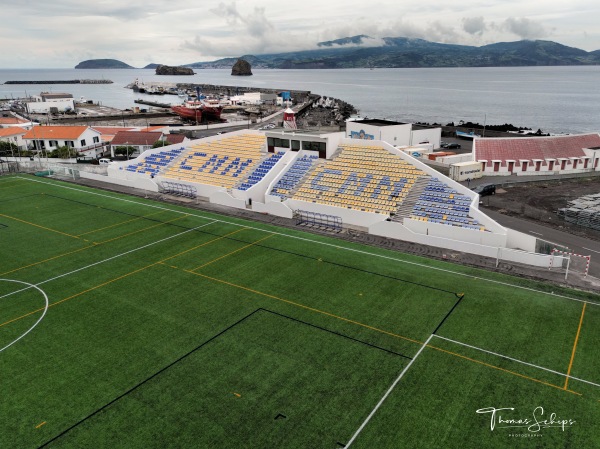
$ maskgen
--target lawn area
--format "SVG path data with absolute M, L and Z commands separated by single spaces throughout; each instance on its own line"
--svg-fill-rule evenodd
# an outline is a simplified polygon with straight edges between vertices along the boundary
M 158 447 L 344 447 L 356 433 L 352 447 L 596 447 L 600 434 L 594 423 L 600 419 L 600 367 L 596 353 L 600 338 L 600 298 L 593 294 L 546 286 L 540 283 L 311 234 L 50 180 L 21 176 L 0 178 L 0 367 L 4 396 L 0 414 L 0 447 L 112 447 L 135 448 Z M 490 415 L 476 412 L 484 407 L 515 408 L 503 416 L 531 420 L 537 408 L 576 421 L 565 429 L 552 427 L 536 433 L 526 428 L 490 428 Z M 379 402 L 395 380 L 399 380 L 384 402 Z M 379 407 L 357 435 L 358 430 L 378 403 Z

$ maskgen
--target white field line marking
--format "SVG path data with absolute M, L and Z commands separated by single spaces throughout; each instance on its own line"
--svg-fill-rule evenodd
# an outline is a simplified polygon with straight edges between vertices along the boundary
M 87 269 L 92 267 L 115 259 L 160 243 L 196 230 L 214 223 L 216 222 L 214 221 L 205 224 L 159 240 L 125 252 L 91 264 L 77 269 L 34 284 L 28 284 L 31 286 L 0 296 L 1 299 L 26 290 L 32 287 L 37 288 L 36 286 L 42 285 L 47 283 L 70 275 Z
M 594 250 L 589 248 L 583 247 L 582 247 L 583 249 L 597 253 L 599 253 L 600 255 L 600 251 Z
M 412 359 L 402 371 L 382 397 L 380 400 L 357 430 L 346 445 L 345 448 L 349 448 L 354 441 L 377 411 L 405 374 L 414 362 L 429 343 L 432 338 L 435 334 L 431 334 L 427 340 L 423 343 L 421 347 Z
M 49 301 L 48 297 L 44 291 L 37 286 L 23 281 L 7 279 L 0 279 L 0 281 L 13 282 L 28 285 L 27 289 L 30 288 L 34 288 L 40 292 L 44 296 L 45 302 L 45 306 L 43 311 L 41 315 L 35 323 L 24 333 L 13 341 L 7 345 L 0 349 L 0 353 L 1 352 L 13 345 L 30 333 L 43 319 L 48 309 L 49 305 Z
M 526 362 L 501 354 L 497 353 L 474 346 L 437 335 L 433 335 L 440 339 L 444 340 L 466 347 L 489 354 L 525 365 L 545 371 L 564 377 L 575 380 L 595 386 L 600 388 L 600 384 L 589 381 L 571 376 L 554 370 L 530 363 Z
M 191 211 L 185 212 L 172 209 L 152 204 L 148 204 L 96 192 L 79 189 L 73 187 L 50 183 L 35 179 L 22 178 L 31 182 L 35 182 L 94 195 L 162 210 L 194 216 L 199 218 L 212 219 L 217 222 L 239 226 L 258 231 L 271 233 L 276 235 L 348 251 L 380 258 L 406 264 L 417 266 L 432 270 L 439 271 L 482 281 L 524 290 L 573 301 L 584 303 L 591 305 L 600 306 L 600 303 L 592 302 L 554 293 L 550 293 L 528 287 L 521 286 L 502 281 L 495 280 L 442 268 L 430 266 L 416 262 L 408 261 L 367 251 L 337 245 L 279 232 L 262 229 L 225 220 L 211 218 Z M 214 215 L 220 215 L 215 212 Z

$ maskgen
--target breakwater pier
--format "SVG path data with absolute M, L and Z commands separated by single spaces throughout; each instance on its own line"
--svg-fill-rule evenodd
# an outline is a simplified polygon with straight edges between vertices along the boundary
M 48 84 L 111 84 L 114 82 L 112 80 L 102 79 L 80 79 L 78 80 L 21 80 L 17 80 L 7 81 L 3 84 L 25 85 Z

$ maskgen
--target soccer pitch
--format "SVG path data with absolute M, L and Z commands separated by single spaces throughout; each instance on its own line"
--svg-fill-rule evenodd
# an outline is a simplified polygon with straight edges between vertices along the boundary
M 596 354 L 600 338 L 600 296 L 283 228 L 34 177 L 0 177 L 0 368 L 3 397 L 0 412 L 0 447 L 13 448 L 173 448 L 265 448 L 600 447 L 600 361 Z

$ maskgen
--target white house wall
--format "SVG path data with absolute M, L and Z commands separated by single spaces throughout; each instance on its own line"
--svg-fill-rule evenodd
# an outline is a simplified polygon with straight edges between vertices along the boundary
M 427 142 L 433 145 L 434 148 L 439 148 L 441 140 L 441 128 L 428 128 L 424 129 L 412 130 L 411 135 L 411 140 L 410 145 L 417 145 L 421 142 Z

